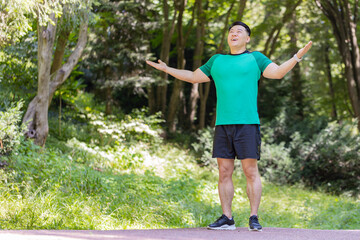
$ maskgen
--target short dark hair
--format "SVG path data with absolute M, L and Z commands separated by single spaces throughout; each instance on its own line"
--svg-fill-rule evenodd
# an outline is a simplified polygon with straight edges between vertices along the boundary
M 248 25 L 240 21 L 237 21 L 233 22 L 229 28 L 229 32 L 231 28 L 236 25 L 240 25 L 244 27 L 248 33 L 249 37 L 251 35 L 251 31 Z

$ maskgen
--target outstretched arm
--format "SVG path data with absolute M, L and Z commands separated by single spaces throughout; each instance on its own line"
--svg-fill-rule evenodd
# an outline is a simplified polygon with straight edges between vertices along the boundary
M 206 82 L 210 81 L 209 77 L 206 76 L 199 68 L 193 72 L 194 71 L 176 69 L 168 66 L 163 62 L 160 60 L 157 61 L 160 63 L 156 63 L 151 61 L 146 61 L 147 64 L 159 70 L 167 73 L 180 80 L 192 83 L 199 83 Z
M 284 77 L 296 64 L 297 62 L 296 60 L 293 56 L 292 58 L 285 62 L 279 66 L 275 63 L 272 63 L 267 66 L 263 73 L 263 76 L 267 78 L 274 79 L 280 79 Z M 299 59 L 301 59 L 311 47 L 312 43 L 311 40 L 305 47 L 299 50 L 296 54 Z

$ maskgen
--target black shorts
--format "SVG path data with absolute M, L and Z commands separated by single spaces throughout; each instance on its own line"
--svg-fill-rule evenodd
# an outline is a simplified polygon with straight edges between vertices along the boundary
M 218 158 L 235 159 L 236 156 L 239 159 L 243 159 L 250 158 L 260 160 L 261 141 L 260 130 L 260 126 L 257 124 L 236 124 L 234 125 L 219 125 L 215 127 L 215 132 L 213 144 L 213 158 Z

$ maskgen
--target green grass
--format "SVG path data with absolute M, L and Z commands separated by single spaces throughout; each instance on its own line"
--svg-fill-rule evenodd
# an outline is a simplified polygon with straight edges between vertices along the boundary
M 41 150 L 30 142 L 24 142 L 17 152 L 9 157 L 9 166 L 0 170 L 0 229 L 94 229 L 98 230 L 125 229 L 204 227 L 215 220 L 221 213 L 217 190 L 217 169 L 213 167 L 198 167 L 193 152 L 176 144 L 157 141 L 153 143 L 150 139 L 132 141 L 102 146 L 73 139 L 61 141 L 50 135 L 45 150 Z M 281 227 L 323 229 L 359 229 L 360 223 L 360 200 L 345 196 L 334 196 L 320 192 L 310 191 L 301 186 L 274 185 L 263 180 L 263 194 L 259 215 L 263 227 Z M 238 167 L 234 173 L 235 195 L 233 206 L 233 213 L 238 227 L 246 227 L 249 213 L 249 205 L 245 190 L 246 180 Z

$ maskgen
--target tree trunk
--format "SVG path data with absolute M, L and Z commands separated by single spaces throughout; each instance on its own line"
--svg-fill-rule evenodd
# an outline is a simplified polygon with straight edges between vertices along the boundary
M 303 85 L 301 77 L 301 73 L 300 66 L 299 64 L 296 64 L 291 73 L 291 84 L 292 88 L 291 101 L 295 106 L 295 109 L 294 116 L 296 119 L 303 120 L 304 116 L 303 109 L 304 108 L 303 103 L 303 95 L 302 91 Z M 298 51 L 297 42 L 297 30 L 296 11 L 294 11 L 292 15 L 292 20 L 289 26 L 290 43 L 291 55 L 293 55 Z
M 156 101 L 154 91 L 154 87 L 151 85 L 147 87 L 148 103 L 149 110 L 150 114 L 154 114 L 156 111 Z
M 175 29 L 175 23 L 177 12 L 175 8 L 174 13 L 173 19 L 171 22 L 169 19 L 169 7 L 168 2 L 167 0 L 163 0 L 163 9 L 164 19 L 163 34 L 161 50 L 160 55 L 160 59 L 168 65 L 169 63 L 169 57 L 171 40 Z M 156 110 L 162 112 L 162 113 L 164 117 L 166 112 L 167 94 L 167 86 L 168 74 L 164 72 L 161 72 L 161 77 L 163 80 L 163 82 L 157 86 L 156 93 Z
M 200 84 L 199 88 L 200 102 L 199 123 L 198 129 L 203 129 L 205 126 L 206 112 L 206 108 L 207 100 L 209 95 L 210 89 L 210 82 L 205 83 L 201 84 Z
M 72 27 L 68 26 L 69 24 L 64 23 L 65 20 L 64 20 L 67 16 L 67 6 L 64 6 L 63 10 L 63 14 L 59 25 L 60 29 L 57 40 L 56 47 L 50 73 L 51 75 L 61 67 L 68 39 L 72 30 Z
M 85 14 L 84 18 L 81 23 L 80 26 L 79 35 L 77 43 L 74 50 L 70 56 L 65 64 L 59 69 L 54 77 L 52 77 L 50 84 L 49 94 L 51 98 L 50 97 L 50 102 L 55 92 L 60 85 L 67 79 L 78 62 L 86 45 L 87 40 L 88 18 L 86 14 Z
M 35 140 L 35 144 L 42 146 L 46 145 L 45 144 L 48 133 L 48 113 L 49 91 L 50 72 L 51 64 L 52 51 L 54 43 L 56 31 L 56 22 L 55 14 L 51 14 L 50 18 L 55 22 L 54 25 L 50 23 L 45 27 L 43 27 L 38 24 L 38 87 L 36 100 L 31 102 L 35 105 L 32 108 L 34 117 L 28 126 L 29 130 L 36 130 Z
M 35 98 L 30 103 L 23 119 L 23 123 L 27 123 L 28 129 L 27 136 L 35 138 L 35 143 L 41 146 L 44 146 L 48 133 L 48 107 L 49 107 L 54 94 L 56 90 L 68 77 L 78 61 L 86 44 L 87 38 L 87 31 L 88 21 L 86 13 L 85 16 L 80 26 L 80 32 L 77 44 L 74 51 L 70 56 L 65 64 L 52 75 L 50 75 L 51 58 L 56 32 L 56 25 L 48 24 L 47 28 L 38 26 L 38 53 L 39 57 L 38 64 L 39 73 L 38 78 L 38 92 Z M 53 20 L 56 24 L 55 16 Z
M 237 18 L 236 21 L 241 21 L 243 16 L 244 11 L 246 7 L 246 4 L 247 0 L 240 0 L 239 2 L 239 6 L 237 14 Z
M 303 0 L 297 0 L 294 4 L 293 1 L 288 0 L 286 3 L 286 9 L 284 14 L 281 19 L 282 20 L 275 25 L 274 25 L 269 34 L 266 42 L 265 45 L 263 52 L 269 59 L 274 52 L 276 48 L 276 45 L 277 39 L 280 33 L 283 26 L 290 20 L 291 20 L 293 13 Z
M 331 1 L 319 0 L 314 0 L 332 24 L 334 34 L 338 44 L 339 51 L 342 57 L 345 67 L 345 74 L 347 81 L 349 96 L 354 114 L 358 121 L 358 127 L 360 131 L 360 52 L 356 32 L 356 28 L 358 9 L 358 5 L 357 1 L 354 1 L 353 10 L 351 10 L 351 6 L 348 0 Z
M 330 48 L 329 44 L 327 42 L 326 44 L 324 54 L 325 58 L 326 72 L 328 80 L 329 86 L 329 93 L 331 101 L 331 105 L 332 109 L 331 113 L 331 117 L 333 120 L 337 120 L 337 112 L 335 100 L 335 93 L 333 85 L 333 80 L 331 72 L 331 65 L 329 56 Z
M 201 65 L 202 63 L 202 58 L 204 50 L 204 43 L 203 39 L 205 34 L 205 17 L 204 17 L 202 4 L 203 4 L 202 0 L 196 0 L 195 4 L 196 6 L 197 23 L 196 32 L 196 42 L 193 61 L 193 71 L 197 70 Z M 188 111 L 188 125 L 193 129 L 195 128 L 194 121 L 196 114 L 197 110 L 196 105 L 197 107 L 197 102 L 199 98 L 199 85 L 200 84 L 196 83 L 192 85 L 189 102 Z
M 183 82 L 177 79 L 174 80 L 174 81 L 172 93 L 170 100 L 168 111 L 168 115 L 167 119 L 168 127 L 170 132 L 175 132 L 176 130 L 176 126 L 175 119 L 177 110 L 179 105 L 180 93 L 183 87 Z M 178 39 L 177 40 L 177 68 L 179 69 L 183 69 L 185 65 L 184 53 L 185 43 L 183 34 L 182 23 L 183 15 L 185 8 L 185 4 L 186 4 L 185 0 L 181 0 L 177 3 L 177 7 L 179 11 L 177 22 Z
M 233 0 L 227 13 L 226 16 L 224 23 L 224 27 L 222 31 L 222 35 L 220 43 L 218 46 L 217 51 L 217 53 L 221 53 L 223 50 L 226 36 L 228 31 L 230 15 L 233 8 L 235 4 L 235 0 Z
M 206 107 L 209 94 L 210 90 L 210 82 L 206 82 L 208 83 L 203 83 L 199 85 L 199 91 L 200 103 L 199 118 L 199 122 L 198 129 L 202 129 L 205 127 L 206 111 Z M 206 11 L 208 7 L 209 1 L 207 0 L 205 4 L 205 6 L 204 10 Z M 206 16 L 204 15 L 203 14 L 204 28 L 205 29 Z

